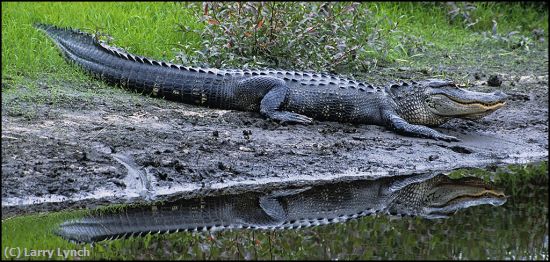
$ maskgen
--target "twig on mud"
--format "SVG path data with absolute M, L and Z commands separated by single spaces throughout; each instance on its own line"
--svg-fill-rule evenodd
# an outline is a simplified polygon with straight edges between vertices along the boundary
M 98 131 L 94 136 L 87 138 L 89 139 L 93 139 L 95 138 L 108 127 L 109 127 L 113 125 L 112 121 L 111 123 L 109 123 Z
M 110 124 L 106 124 L 108 125 L 104 127 L 99 130 L 96 134 L 91 137 L 87 138 L 90 140 L 93 140 L 94 139 L 104 130 L 108 127 L 112 125 L 112 123 L 108 123 Z

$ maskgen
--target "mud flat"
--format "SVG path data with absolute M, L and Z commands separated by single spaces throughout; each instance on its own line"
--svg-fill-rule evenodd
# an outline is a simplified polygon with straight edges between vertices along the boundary
M 485 91 L 500 89 L 510 95 L 507 106 L 478 121 L 455 120 L 437 128 L 441 132 L 461 138 L 461 142 L 447 142 L 401 136 L 383 127 L 368 125 L 357 125 L 317 121 L 310 125 L 282 125 L 263 118 L 257 113 L 209 109 L 142 96 L 116 88 L 101 88 L 98 95 L 84 96 L 90 86 L 74 86 L 69 83 L 61 83 L 61 98 L 54 103 L 32 105 L 36 115 L 30 119 L 19 114 L 12 106 L 17 105 L 25 110 L 32 106 L 15 96 L 2 98 L 7 106 L 2 111 L 2 216 L 42 211 L 90 207 L 101 204 L 159 200 L 175 195 L 216 194 L 220 192 L 260 189 L 268 183 L 276 185 L 324 183 L 328 181 L 419 173 L 446 172 L 457 168 L 492 167 L 541 161 L 548 159 L 548 77 L 544 76 L 519 79 L 513 87 L 505 84 L 497 88 L 479 86 L 473 90 Z M 46 84 L 42 92 L 51 92 Z

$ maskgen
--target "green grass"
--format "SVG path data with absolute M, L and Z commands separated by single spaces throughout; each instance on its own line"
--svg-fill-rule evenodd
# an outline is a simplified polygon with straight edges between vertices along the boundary
M 53 105 L 78 93 L 79 99 L 98 95 L 97 87 L 102 88 L 107 86 L 84 73 L 81 69 L 66 62 L 50 39 L 31 25 L 36 22 L 48 23 L 63 27 L 73 27 L 92 33 L 108 34 L 114 38 L 111 44 L 124 48 L 131 52 L 163 60 L 173 59 L 178 49 L 174 49 L 180 43 L 188 41 L 192 44 L 198 42 L 194 34 L 183 34 L 177 30 L 180 25 L 196 28 L 201 27 L 181 3 L 115 3 L 109 2 L 83 3 L 43 2 L 39 3 L 17 2 L 2 2 L 2 107 L 7 108 L 10 115 L 18 115 L 30 120 L 35 119 L 38 111 L 37 106 L 45 104 Z M 67 83 L 74 88 L 70 91 L 60 85 Z M 83 85 L 87 87 L 77 91 L 78 87 Z M 48 88 L 39 88 L 40 84 Z
M 508 33 L 516 30 L 521 34 L 530 36 L 533 29 L 543 29 L 548 34 L 548 13 L 539 11 L 536 7 L 521 7 L 519 3 L 474 3 L 476 9 L 470 12 L 472 19 L 478 19 L 477 23 L 473 26 L 466 28 L 465 24 L 457 21 L 451 21 L 444 5 L 440 3 L 396 3 L 387 2 L 383 3 L 364 3 L 365 7 L 370 11 L 369 18 L 372 22 L 370 28 L 364 28 L 368 31 L 379 30 L 381 35 L 388 43 L 385 48 L 387 53 L 378 53 L 389 62 L 406 60 L 422 52 L 424 48 L 431 51 L 442 50 L 451 51 L 467 47 L 475 47 L 482 43 L 488 47 L 495 47 L 495 42 L 487 39 L 479 33 L 483 32 L 491 32 L 493 24 L 493 18 L 498 24 L 498 33 Z
M 190 45 L 198 50 L 200 41 L 197 34 L 180 32 L 181 27 L 192 29 L 202 28 L 204 24 L 199 24 L 194 12 L 188 8 L 187 4 L 177 3 L 109 3 L 65 3 L 59 2 L 49 3 L 2 2 L 2 78 L 20 82 L 25 78 L 34 78 L 50 74 L 57 78 L 62 77 L 66 79 L 82 77 L 79 71 L 65 62 L 49 39 L 32 27 L 33 22 L 40 22 L 77 28 L 90 32 L 100 32 L 114 37 L 112 44 L 126 49 L 130 52 L 163 60 L 173 60 L 182 45 Z M 449 21 L 448 10 L 443 3 L 383 3 L 362 3 L 366 11 L 364 19 L 368 19 L 367 32 L 379 31 L 379 37 L 385 44 L 377 49 L 370 50 L 370 58 L 379 59 L 387 62 L 406 61 L 427 50 L 445 50 L 450 51 L 466 46 L 474 47 L 482 43 L 492 46 L 496 43 L 483 37 L 478 32 L 491 32 L 492 20 L 497 21 L 499 34 L 517 31 L 523 35 L 531 35 L 532 29 L 543 29 L 547 40 L 548 30 L 548 14 L 545 8 L 543 12 L 538 5 L 523 6 L 517 3 L 475 3 L 476 9 L 470 12 L 470 17 L 479 21 L 473 26 L 467 29 L 461 21 Z
M 385 48 L 388 53 L 381 53 L 379 57 L 391 62 L 408 60 L 415 56 L 420 55 L 426 50 L 433 51 L 445 51 L 450 52 L 467 48 L 479 48 L 481 44 L 487 49 L 495 49 L 506 46 L 508 43 L 499 42 L 483 36 L 482 32 L 491 33 L 493 25 L 492 19 L 498 23 L 498 33 L 506 34 L 517 30 L 519 34 L 531 36 L 533 29 L 543 29 L 548 37 L 548 12 L 538 10 L 536 7 L 523 7 L 518 3 L 474 3 L 475 9 L 470 12 L 472 19 L 479 21 L 474 25 L 468 28 L 458 18 L 450 22 L 448 11 L 442 3 L 394 3 L 387 2 L 383 3 L 364 3 L 372 13 L 370 18 L 374 23 L 372 27 L 364 30 L 379 30 L 382 37 L 389 42 Z
M 59 247 L 70 249 L 74 249 L 78 246 L 63 239 L 55 236 L 53 230 L 62 222 L 68 219 L 73 219 L 81 216 L 86 213 L 82 211 L 74 211 L 72 212 L 46 213 L 27 216 L 9 218 L 2 221 L 2 249 L 14 247 L 19 248 L 18 252 L 26 249 L 45 250 L 57 249 Z M 11 257 L 3 253 L 2 260 Z M 34 259 L 44 259 L 48 257 L 41 256 Z
M 182 34 L 176 30 L 179 23 L 194 28 L 199 26 L 189 14 L 189 10 L 176 3 L 139 3 L 83 2 L 74 3 L 52 2 L 33 3 L 19 2 L 2 2 L 2 9 L 2 78 L 21 76 L 35 78 L 40 75 L 53 74 L 57 77 L 69 77 L 75 74 L 75 67 L 68 64 L 62 59 L 53 43 L 43 33 L 38 31 L 31 25 L 35 22 L 48 23 L 64 27 L 71 27 L 80 29 L 90 32 L 97 32 L 112 35 L 115 39 L 112 43 L 129 51 L 158 59 L 169 60 L 174 57 L 171 51 L 176 44 L 185 41 L 196 42 L 198 39 L 183 39 Z

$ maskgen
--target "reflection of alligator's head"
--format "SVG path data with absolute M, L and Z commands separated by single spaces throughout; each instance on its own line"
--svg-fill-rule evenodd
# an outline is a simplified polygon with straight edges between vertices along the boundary
M 257 228 L 264 229 L 287 228 L 296 228 L 335 223 L 377 213 L 385 213 L 405 215 L 414 215 L 430 218 L 444 217 L 460 209 L 475 205 L 486 204 L 500 205 L 505 202 L 504 194 L 478 178 L 451 179 L 443 175 L 420 174 L 416 175 L 387 177 L 371 180 L 360 180 L 295 188 L 271 189 L 267 187 L 264 191 L 270 193 L 248 192 L 237 194 L 200 197 L 192 199 L 182 199 L 153 206 L 131 207 L 109 211 L 94 212 L 84 218 L 63 223 L 57 233 L 65 238 L 79 242 L 92 242 L 106 239 L 153 232 L 171 232 L 189 230 L 217 230 L 231 228 Z
M 502 191 L 496 188 L 490 183 L 485 182 L 478 178 L 470 177 L 466 177 L 458 179 L 451 179 L 444 175 L 439 175 L 425 181 L 409 185 L 394 193 L 395 198 L 388 207 L 389 214 L 411 215 L 422 216 L 428 218 L 445 218 L 459 210 L 467 207 L 485 204 L 490 204 L 494 206 L 503 205 L 506 201 L 506 197 Z
M 388 87 L 387 90 L 397 105 L 397 110 L 399 115 L 410 123 L 414 124 L 429 125 L 440 125 L 452 118 L 462 118 L 475 120 L 487 115 L 500 108 L 504 105 L 507 95 L 500 91 L 492 93 L 484 93 L 471 91 L 457 87 L 453 82 L 449 81 L 434 79 L 399 85 L 395 84 Z

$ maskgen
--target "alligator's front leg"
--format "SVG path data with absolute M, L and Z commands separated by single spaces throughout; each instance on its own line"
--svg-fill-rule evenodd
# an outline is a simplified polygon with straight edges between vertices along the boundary
M 439 140 L 449 141 L 460 141 L 459 139 L 453 136 L 446 135 L 428 127 L 420 125 L 411 124 L 395 114 L 395 113 L 388 112 L 383 115 L 390 128 L 401 134 L 408 136 L 412 136 L 428 138 Z
M 312 122 L 312 118 L 297 113 L 281 110 L 282 106 L 285 102 L 290 89 L 284 80 L 275 77 L 263 76 L 259 76 L 242 80 L 238 85 L 239 92 L 254 92 L 260 90 L 265 94 L 261 99 L 260 106 L 260 113 L 270 118 L 283 122 L 291 122 L 307 124 Z

